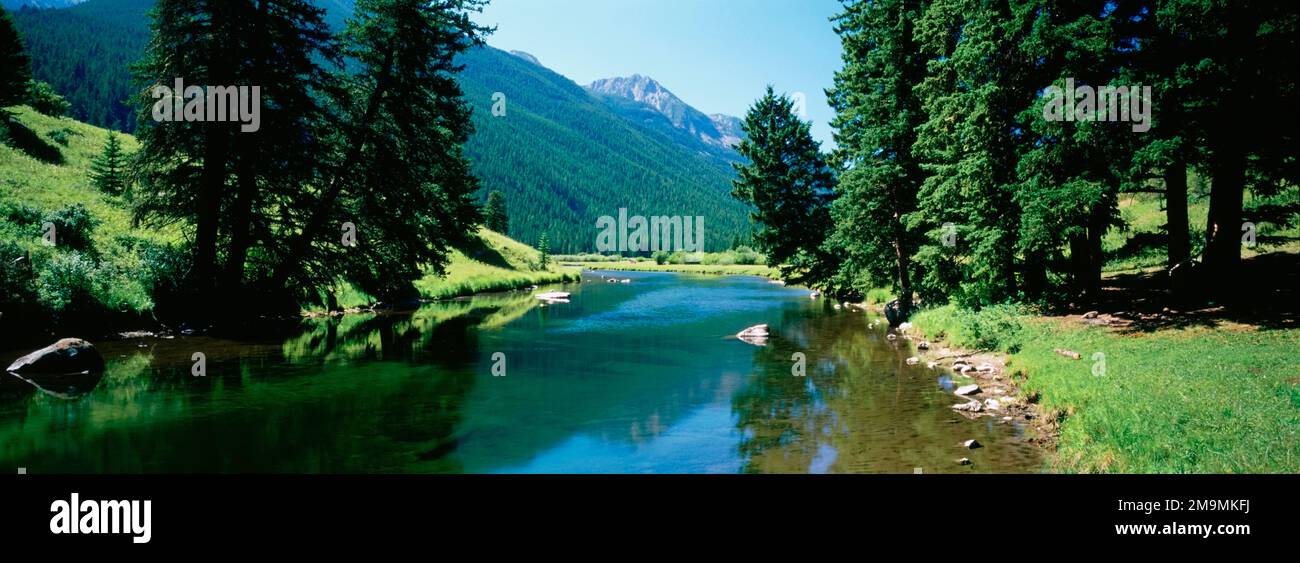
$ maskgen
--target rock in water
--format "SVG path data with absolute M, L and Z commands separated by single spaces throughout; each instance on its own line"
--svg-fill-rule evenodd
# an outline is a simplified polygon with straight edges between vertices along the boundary
M 62 375 L 82 373 L 103 373 L 105 364 L 102 356 L 88 341 L 72 338 L 65 338 L 51 345 L 31 353 L 16 360 L 8 366 L 7 371 L 19 374 L 53 374 Z
M 973 439 L 969 439 L 962 443 L 963 447 L 970 449 L 975 449 L 983 446 L 977 440 Z
M 735 336 L 743 342 L 757 346 L 766 346 L 769 335 L 768 325 L 764 324 L 760 324 L 744 329 Z
M 568 303 L 571 293 L 555 291 L 553 292 L 549 292 L 537 294 L 533 297 L 548 304 L 564 303 Z
M 884 311 L 886 318 L 891 326 L 897 327 L 906 320 L 906 317 L 901 309 L 897 300 L 892 300 L 886 304 Z
M 958 395 L 969 395 L 974 394 L 980 392 L 980 387 L 975 384 L 969 384 L 957 388 L 954 392 Z

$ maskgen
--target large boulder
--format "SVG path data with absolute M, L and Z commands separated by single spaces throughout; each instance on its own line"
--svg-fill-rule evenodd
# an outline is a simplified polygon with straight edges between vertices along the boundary
M 105 365 L 103 357 L 89 342 L 74 338 L 65 338 L 51 345 L 19 358 L 9 365 L 6 371 L 22 375 L 33 374 L 64 375 L 86 373 L 103 373 Z

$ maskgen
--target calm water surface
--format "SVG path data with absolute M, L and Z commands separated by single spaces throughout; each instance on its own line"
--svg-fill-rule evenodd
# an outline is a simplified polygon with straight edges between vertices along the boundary
M 588 271 L 584 283 L 558 288 L 573 293 L 571 303 L 542 306 L 528 293 L 520 292 L 429 304 L 416 311 L 304 321 L 301 331 L 271 340 L 237 341 L 201 337 L 155 338 L 96 343 L 109 361 L 105 375 L 90 391 L 71 395 L 58 388 L 40 389 L 9 374 L 0 374 L 0 467 L 26 467 L 29 473 L 254 472 L 560 472 L 565 473 L 902 472 L 1036 472 L 1041 458 L 1015 425 L 992 418 L 969 421 L 949 411 L 955 401 L 941 372 L 904 364 L 911 344 L 887 342 L 881 329 L 868 329 L 869 317 L 808 298 L 808 291 L 742 277 L 721 278 L 659 273 L 619 273 L 630 284 L 610 284 Z M 773 337 L 764 348 L 728 336 L 759 322 L 771 325 Z M 191 376 L 192 353 L 206 354 L 208 376 Z M 807 377 L 792 377 L 793 353 L 806 355 Z M 495 353 L 504 354 L 505 377 L 492 376 Z M 970 452 L 958 444 L 973 437 L 986 446 Z M 0 354 L 6 365 L 27 350 Z M 959 457 L 971 457 L 973 466 L 956 466 Z

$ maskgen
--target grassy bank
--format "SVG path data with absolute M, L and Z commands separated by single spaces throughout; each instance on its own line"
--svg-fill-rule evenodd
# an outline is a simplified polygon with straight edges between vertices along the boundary
M 160 229 L 133 226 L 131 194 L 109 195 L 94 188 L 90 177 L 91 163 L 103 150 L 109 131 L 69 119 L 45 116 L 25 107 L 14 107 L 12 120 L 0 121 L 0 306 L 3 322 L 27 317 L 27 325 L 0 324 L 0 334 L 31 332 L 34 325 L 52 333 L 87 326 L 106 331 L 146 328 L 160 288 L 175 284 L 184 268 L 173 267 L 182 263 L 186 225 L 176 224 Z M 539 251 L 484 228 L 472 242 L 453 252 L 445 276 L 427 275 L 413 284 L 424 299 L 440 299 L 579 279 L 580 268 L 562 267 L 554 262 L 541 268 Z M 347 283 L 333 289 L 340 308 L 364 307 L 377 300 Z M 45 222 L 56 224 L 57 245 L 48 245 L 42 236 Z M 128 154 L 138 149 L 137 141 L 129 135 L 119 135 Z M 323 311 L 324 293 L 320 302 L 300 305 L 305 311 Z
M 1191 326 L 1146 332 L 1087 325 L 1075 317 L 1035 317 L 1014 308 L 993 308 L 977 313 L 942 306 L 916 314 L 914 325 L 931 337 L 942 337 L 948 345 L 974 349 L 995 349 L 1009 353 L 1009 370 L 1027 375 L 1020 383 L 1022 394 L 1037 395 L 1047 416 L 1062 416 L 1058 447 L 1047 468 L 1055 471 L 1133 473 L 1300 473 L 1300 371 L 1295 361 L 1300 328 L 1262 329 L 1245 325 Z M 1083 358 L 1076 361 L 1054 352 L 1058 348 L 1079 352 Z
M 580 268 L 562 266 L 553 260 L 545 267 L 540 267 L 541 253 L 534 248 L 487 229 L 480 229 L 478 240 L 465 248 L 454 250 L 445 277 L 440 277 L 430 274 L 414 283 L 422 298 L 431 299 L 443 299 L 487 292 L 510 290 L 535 285 L 576 281 L 580 278 Z

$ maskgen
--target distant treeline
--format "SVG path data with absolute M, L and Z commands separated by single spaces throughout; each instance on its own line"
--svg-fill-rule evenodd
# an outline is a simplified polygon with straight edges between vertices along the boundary
M 755 206 L 759 247 L 793 276 L 844 294 L 861 294 L 873 287 L 894 287 L 906 308 L 914 292 L 930 302 L 952 301 L 974 307 L 1006 301 L 1086 302 L 1098 297 L 1104 260 L 1101 237 L 1111 228 L 1122 228 L 1117 205 L 1121 193 L 1152 192 L 1163 196 L 1167 210 L 1166 244 L 1173 290 L 1181 296 L 1249 297 L 1248 280 L 1235 280 L 1245 237 L 1254 242 L 1258 224 L 1286 225 L 1296 220 L 1299 149 L 1294 111 L 1299 90 L 1300 12 L 1292 2 L 1199 0 L 1077 1 L 1027 0 L 875 0 L 848 3 L 833 23 L 842 40 L 844 64 L 827 95 L 835 111 L 837 149 L 827 159 L 808 147 L 807 124 L 789 116 L 789 100 L 770 92 L 751 109 L 745 124 L 749 139 L 739 150 L 753 162 L 741 168 L 736 194 Z M 1098 120 L 1095 93 L 1106 87 L 1129 88 L 1138 96 L 1143 85 L 1151 88 L 1148 131 L 1133 113 Z M 1209 180 L 1209 217 L 1205 226 L 1188 224 L 1188 174 Z

